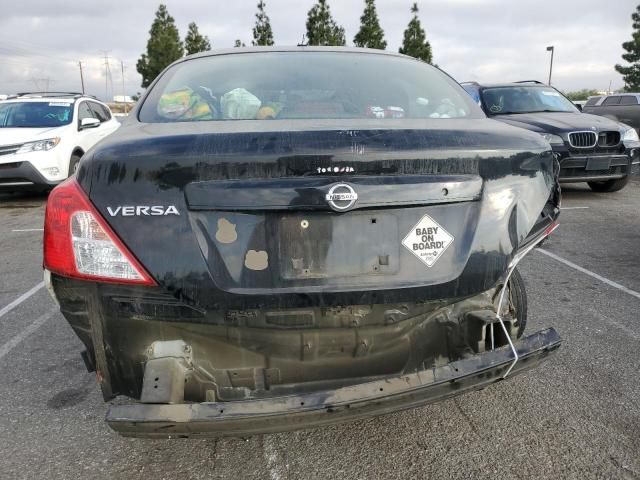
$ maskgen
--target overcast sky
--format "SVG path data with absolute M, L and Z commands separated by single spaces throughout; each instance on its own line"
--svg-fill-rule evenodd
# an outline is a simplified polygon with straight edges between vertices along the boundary
M 473 80 L 492 82 L 525 79 L 547 80 L 549 65 L 548 44 L 556 47 L 553 75 L 553 84 L 564 91 L 586 88 L 607 89 L 611 80 L 613 89 L 623 87 L 623 81 L 612 66 L 621 61 L 621 42 L 631 39 L 631 15 L 638 0 L 420 0 L 419 5 L 422 24 L 432 45 L 435 63 L 460 81 Z M 124 65 L 124 89 L 128 95 L 140 91 L 140 78 L 135 69 L 136 60 L 145 49 L 150 26 L 159 2 L 155 0 L 21 0 L 2 10 L 0 18 L 0 93 L 44 89 L 48 77 L 50 90 L 80 90 L 80 80 L 77 62 L 83 61 L 87 92 L 105 97 L 104 53 L 108 54 L 110 71 L 107 95 L 122 94 L 121 61 Z M 231 47 L 237 37 L 250 46 L 257 0 L 166 0 L 168 10 L 175 19 L 183 37 L 189 22 L 194 21 L 210 39 L 214 48 Z M 267 0 L 267 12 L 271 19 L 276 44 L 293 45 L 300 41 L 305 30 L 306 15 L 314 0 Z M 397 51 L 409 19 L 412 0 L 377 0 L 376 4 L 389 49 Z M 364 0 L 329 0 L 334 18 L 345 28 L 349 45 L 357 32 Z

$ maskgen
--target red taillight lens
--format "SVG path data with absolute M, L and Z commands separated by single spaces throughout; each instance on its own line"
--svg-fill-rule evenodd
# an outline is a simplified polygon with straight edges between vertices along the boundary
M 44 267 L 52 272 L 64 276 L 113 283 L 135 284 L 152 286 L 157 284 L 107 224 L 89 200 L 74 178 L 70 178 L 58 186 L 50 193 L 46 209 L 44 231 Z
M 558 221 L 555 221 L 545 229 L 544 236 L 545 237 L 549 236 L 552 233 L 556 230 L 559 226 L 560 225 Z

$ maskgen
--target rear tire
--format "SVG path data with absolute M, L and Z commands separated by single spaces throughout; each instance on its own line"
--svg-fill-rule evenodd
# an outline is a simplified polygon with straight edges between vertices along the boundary
M 76 171 L 78 167 L 79 162 L 81 158 L 81 155 L 74 153 L 71 157 L 69 164 L 69 168 L 68 175 L 70 177 L 75 174 Z
M 517 327 L 517 338 L 520 338 L 523 334 L 525 330 L 527 321 L 528 301 L 524 282 L 518 270 L 514 269 L 509 280 L 509 290 L 510 310 L 512 314 L 517 320 L 514 325 Z
M 619 191 L 625 187 L 629 181 L 629 176 L 623 177 L 625 178 L 598 182 L 587 182 L 592 191 L 600 193 L 606 193 Z

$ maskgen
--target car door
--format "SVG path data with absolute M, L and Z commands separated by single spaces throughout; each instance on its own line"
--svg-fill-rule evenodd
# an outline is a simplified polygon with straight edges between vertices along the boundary
M 88 127 L 83 128 L 81 124 L 83 119 L 88 118 L 97 118 L 90 106 L 88 101 L 81 101 L 78 106 L 77 124 L 78 138 L 77 144 L 86 152 L 90 148 L 99 141 L 102 136 L 101 128 L 102 124 L 92 127 L 86 128 Z
M 619 105 L 621 97 L 616 95 L 605 98 L 600 107 L 601 111 L 598 113 L 601 115 L 616 121 L 620 121 L 617 116 L 619 112 Z

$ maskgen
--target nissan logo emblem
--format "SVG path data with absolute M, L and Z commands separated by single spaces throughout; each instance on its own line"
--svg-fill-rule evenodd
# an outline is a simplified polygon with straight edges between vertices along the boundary
M 336 211 L 344 211 L 348 210 L 354 206 L 358 198 L 358 196 L 353 187 L 345 183 L 340 183 L 331 187 L 325 198 L 331 208 Z

